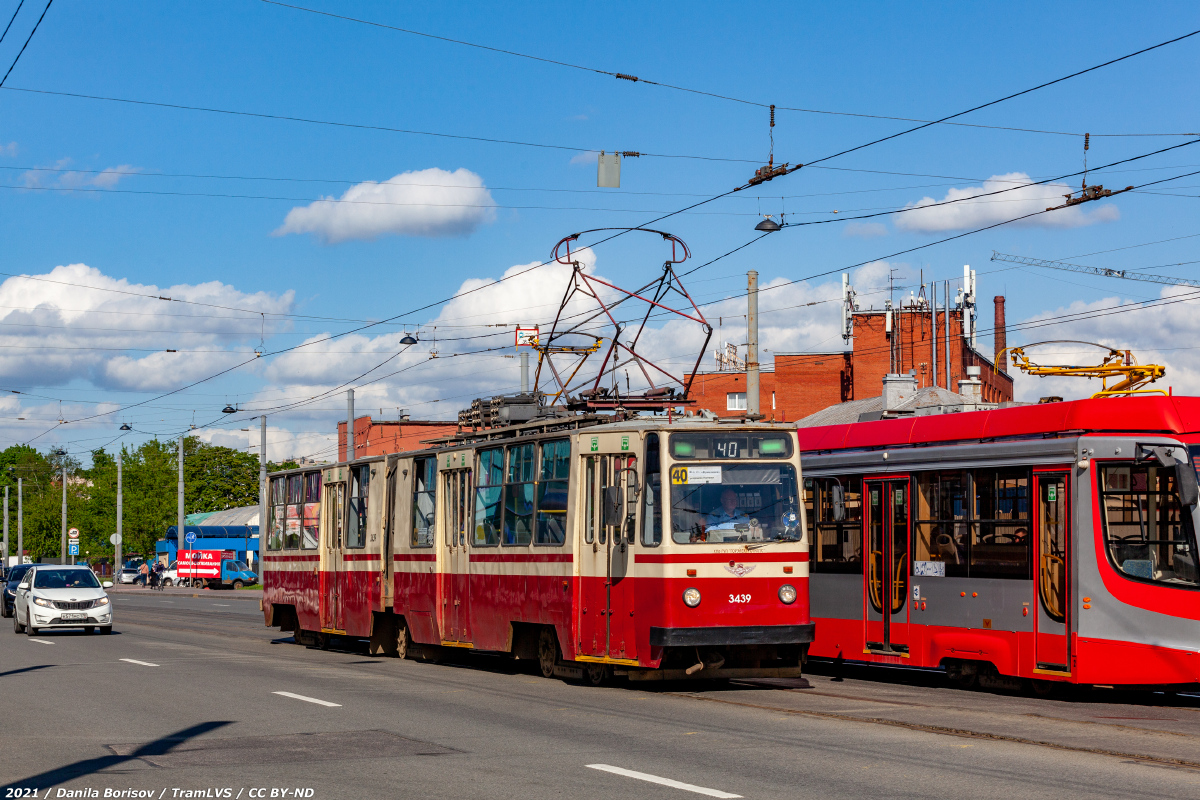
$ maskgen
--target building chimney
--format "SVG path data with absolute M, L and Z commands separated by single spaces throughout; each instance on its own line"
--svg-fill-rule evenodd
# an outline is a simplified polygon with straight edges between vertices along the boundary
M 968 399 L 970 403 L 978 404 L 982 402 L 982 382 L 980 378 L 981 370 L 979 366 L 969 366 L 965 369 L 969 378 L 958 381 L 958 393 Z
M 994 296 L 994 302 L 995 306 L 994 329 L 995 353 L 995 366 L 1002 372 L 1007 372 L 1006 333 L 1005 308 L 1005 296 Z
M 915 396 L 917 389 L 917 380 L 915 374 L 886 374 L 883 379 L 883 406 L 882 410 L 884 414 L 896 411 L 905 402 Z

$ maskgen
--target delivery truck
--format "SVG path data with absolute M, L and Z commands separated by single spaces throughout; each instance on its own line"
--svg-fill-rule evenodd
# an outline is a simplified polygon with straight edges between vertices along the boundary
M 258 580 L 257 576 L 244 562 L 235 559 L 233 551 L 209 550 L 185 550 L 179 552 L 177 562 L 177 573 L 180 584 L 213 589 L 227 588 L 236 589 L 256 584 Z

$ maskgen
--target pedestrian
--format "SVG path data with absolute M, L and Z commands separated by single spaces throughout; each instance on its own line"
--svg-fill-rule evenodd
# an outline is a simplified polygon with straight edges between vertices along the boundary
M 138 570 L 141 581 L 144 588 L 149 588 L 150 583 L 149 580 L 149 566 L 147 562 L 143 561 Z

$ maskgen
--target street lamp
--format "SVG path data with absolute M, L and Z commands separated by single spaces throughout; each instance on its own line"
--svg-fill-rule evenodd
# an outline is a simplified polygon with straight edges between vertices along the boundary
M 772 220 L 770 215 L 764 215 L 764 219 L 755 226 L 755 230 L 767 233 L 781 231 L 781 225 Z

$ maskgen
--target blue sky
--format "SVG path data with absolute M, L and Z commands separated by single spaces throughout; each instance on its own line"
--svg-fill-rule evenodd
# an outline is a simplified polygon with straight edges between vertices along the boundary
M 199 4 L 57 0 L 0 93 L 0 229 L 5 273 L 149 293 L 147 287 L 237 308 L 328 318 L 272 318 L 265 347 L 275 349 L 387 317 L 458 292 L 466 281 L 494 280 L 514 266 L 544 260 L 556 240 L 577 230 L 639 223 L 741 184 L 769 151 L 766 109 L 329 18 L 252 0 Z M 317 1 L 299 4 L 537 56 L 781 106 L 931 120 L 1200 28 L 1195 3 L 797 4 L 768 9 L 722 4 L 468 4 Z M 259 343 L 262 324 L 252 313 L 223 311 L 9 277 L 0 288 L 3 388 L 19 390 L 0 411 L 0 433 L 7 443 L 64 444 L 75 454 L 106 443 L 127 420 L 136 430 L 124 440 L 173 433 L 217 418 L 228 401 L 248 409 L 203 435 L 244 447 L 253 410 L 311 397 L 349 380 L 397 350 L 401 325 L 260 361 L 182 394 L 73 425 L 55 426 L 58 417 L 75 420 L 141 401 L 243 360 Z M 1077 171 L 1083 163 L 1080 137 L 940 125 L 802 171 L 656 225 L 686 239 L 700 264 L 752 239 L 756 214 L 787 212 L 789 221 L 834 219 L 860 209 L 898 208 L 1016 172 L 1040 179 Z M 889 260 L 901 283 L 961 276 L 963 263 L 977 270 L 986 307 L 994 294 L 1006 294 L 1011 322 L 1159 296 L 1161 287 L 1040 271 L 987 261 L 992 250 L 1193 277 L 1197 238 L 1098 253 L 1199 232 L 1197 176 L 1170 185 L 1189 197 L 1134 193 L 1081 208 L 1071 224 L 1007 226 Z M 1089 164 L 1096 166 L 1183 142 L 1188 138 L 1096 135 L 1200 132 L 1200 92 L 1194 79 L 1200 36 L 971 115 L 961 121 L 1092 135 Z M 440 337 L 483 334 L 474 326 L 494 322 L 545 321 L 566 277 L 547 271 L 513 291 L 485 291 L 446 310 L 438 307 L 404 319 L 422 330 L 423 344 L 390 364 L 410 371 L 361 389 L 360 409 L 387 416 L 402 407 L 419 417 L 449 417 L 472 396 L 515 388 L 516 366 L 503 352 L 444 358 L 480 346 L 474 339 L 437 346 L 444 360 L 425 363 L 434 318 Z M 880 218 L 870 228 L 842 222 L 785 230 L 693 275 L 689 285 L 706 302 L 737 296 L 753 268 L 767 285 L 868 261 L 998 219 L 1001 204 L 977 204 L 963 219 Z M 1047 338 L 1096 338 L 1159 355 L 1177 391 L 1200 391 L 1200 361 L 1180 346 L 1180 327 L 1196 325 L 1188 304 L 1030 331 L 1009 342 Z M 897 121 L 779 110 L 775 130 L 775 161 L 808 162 L 911 126 Z M 20 88 L 124 98 L 595 150 L 632 150 L 674 156 L 625 159 L 620 190 L 596 190 L 595 162 L 580 152 L 187 111 L 15 91 Z M 357 182 L 399 180 L 461 187 L 440 191 L 472 202 L 426 209 L 388 204 L 341 207 L 353 220 L 302 209 L 321 197 L 340 197 Z M 273 455 L 326 455 L 341 396 L 271 416 Z M 768 350 L 840 349 L 831 331 L 835 303 L 779 313 L 764 325 Z M 622 284 L 654 275 L 663 253 L 654 241 L 629 237 L 598 247 L 594 270 Z M 1090 179 L 1114 188 L 1200 169 L 1200 144 L 1125 166 Z M 837 275 L 766 294 L 764 310 L 836 296 Z M 7 70 L 43 6 L 28 0 L 0 49 Z M 877 265 L 854 276 L 860 293 L 877 288 L 888 267 Z M 741 313 L 737 299 L 710 309 L 716 315 Z M 1024 393 L 1043 394 L 1046 384 L 1024 382 Z M 16 0 L 0 3 L 0 20 L 7 21 Z M 1036 206 L 1042 190 L 1011 207 Z

